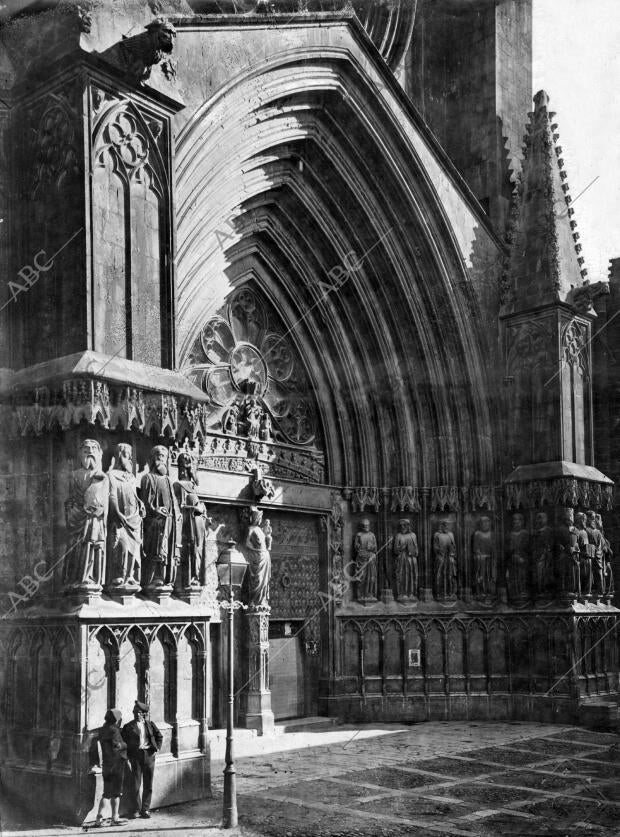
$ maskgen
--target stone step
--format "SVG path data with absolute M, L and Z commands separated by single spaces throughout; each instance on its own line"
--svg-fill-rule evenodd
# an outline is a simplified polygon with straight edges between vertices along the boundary
M 307 717 L 290 719 L 276 723 L 275 728 L 277 734 L 304 732 L 315 732 L 324 731 L 330 729 L 336 725 L 337 719 L 324 716 L 313 716 Z
M 602 699 L 598 700 L 594 699 L 589 699 L 579 705 L 579 723 L 589 729 L 600 730 L 610 730 L 615 731 L 619 728 L 620 716 L 620 710 L 617 702 Z

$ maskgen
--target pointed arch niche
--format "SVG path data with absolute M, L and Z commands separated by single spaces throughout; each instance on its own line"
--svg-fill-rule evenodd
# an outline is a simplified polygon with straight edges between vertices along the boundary
M 157 142 L 163 130 L 162 121 L 145 117 L 133 103 L 122 101 L 105 109 L 94 130 L 93 145 L 92 208 L 93 238 L 93 344 L 94 350 L 159 366 L 169 366 L 167 343 L 170 313 L 167 302 L 170 292 L 166 266 L 169 191 L 165 165 Z

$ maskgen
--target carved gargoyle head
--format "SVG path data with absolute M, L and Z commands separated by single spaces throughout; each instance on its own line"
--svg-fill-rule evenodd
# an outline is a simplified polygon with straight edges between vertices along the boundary
M 154 51 L 169 55 L 173 50 L 176 36 L 176 30 L 172 24 L 163 17 L 157 17 L 145 27 L 147 31 L 150 35 Z

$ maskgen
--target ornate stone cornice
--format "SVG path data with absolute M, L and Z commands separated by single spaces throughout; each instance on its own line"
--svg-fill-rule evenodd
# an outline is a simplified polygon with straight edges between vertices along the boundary
M 386 499 L 391 498 L 390 511 L 402 513 L 406 512 L 419 513 L 422 507 L 421 498 L 423 492 L 428 492 L 430 496 L 430 511 L 436 512 L 455 511 L 477 512 L 484 510 L 492 511 L 497 508 L 495 486 L 487 483 L 465 486 L 446 485 L 426 487 L 398 486 L 387 489 L 366 486 L 345 489 L 343 493 L 346 500 L 350 500 L 352 512 L 364 512 L 367 506 L 376 512 L 381 505 L 381 493 L 385 493 Z
M 522 508 L 539 508 L 545 506 L 581 507 L 596 510 L 610 510 L 613 506 L 613 485 L 609 483 L 599 483 L 588 480 L 583 480 L 572 477 L 561 477 L 556 479 L 546 480 L 536 480 L 520 483 L 515 482 L 507 484 L 504 490 L 507 510 Z

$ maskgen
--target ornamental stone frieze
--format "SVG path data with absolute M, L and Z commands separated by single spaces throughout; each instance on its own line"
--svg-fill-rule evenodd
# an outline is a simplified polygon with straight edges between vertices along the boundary
M 402 513 L 406 511 L 419 512 L 421 508 L 418 491 L 410 486 L 405 486 L 401 487 L 395 487 L 391 489 L 391 511 L 394 512 L 398 510 Z
M 390 505 L 391 512 L 409 512 L 418 513 L 422 511 L 421 495 L 423 491 L 428 492 L 430 497 L 429 510 L 433 512 L 496 510 L 495 486 L 488 484 L 473 484 L 468 486 L 443 485 L 424 488 L 408 486 L 399 486 L 385 489 L 385 496 L 391 498 Z M 377 487 L 360 486 L 342 489 L 344 498 L 350 501 L 352 512 L 364 512 L 368 508 L 376 512 L 382 506 L 381 494 L 384 490 Z
M 552 507 L 556 506 L 591 508 L 610 511 L 613 507 L 613 485 L 568 477 L 545 481 L 533 481 L 525 483 L 510 483 L 505 486 L 506 509 Z

